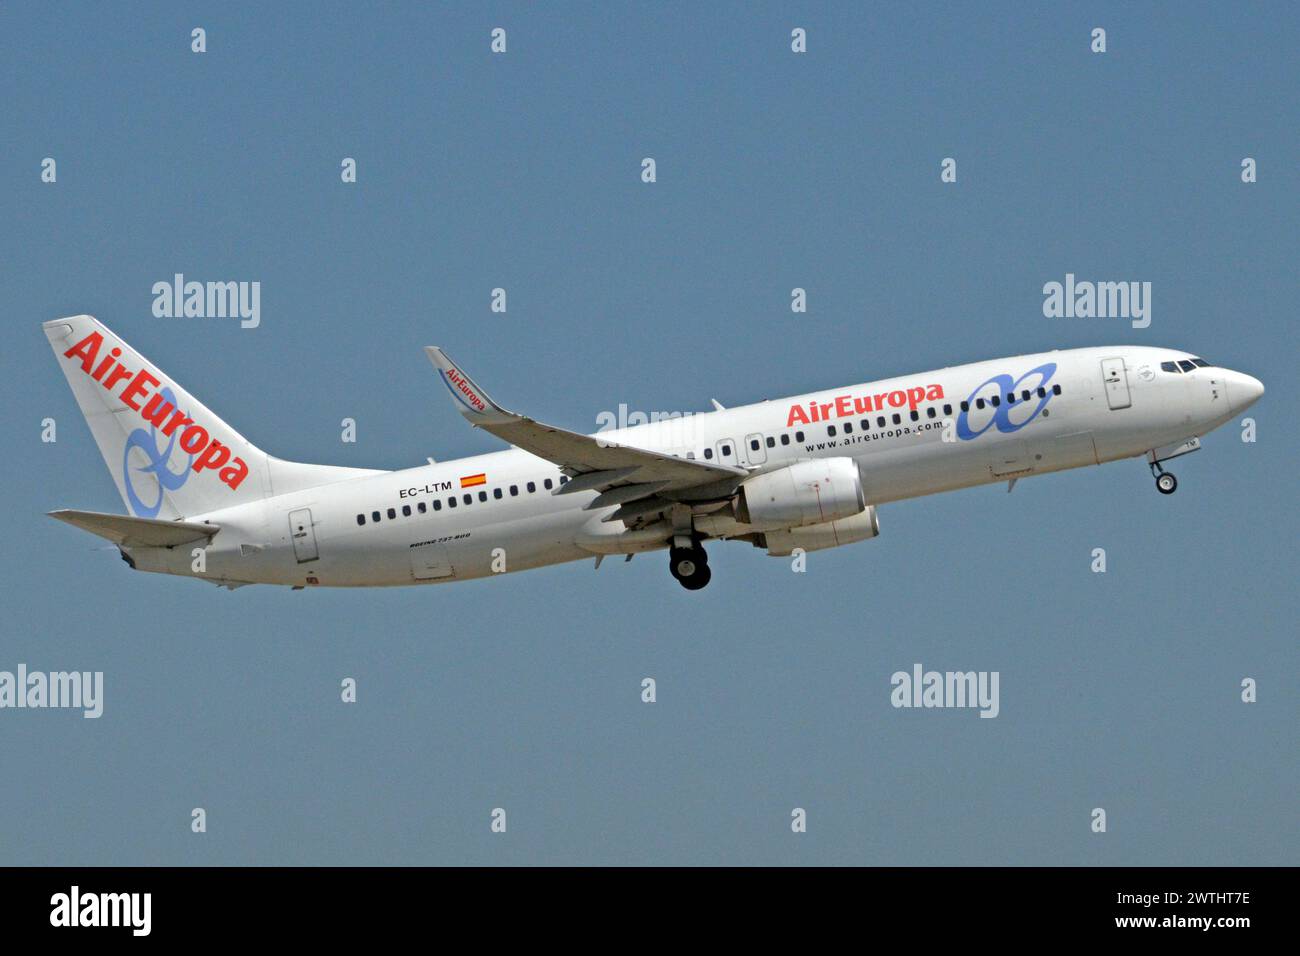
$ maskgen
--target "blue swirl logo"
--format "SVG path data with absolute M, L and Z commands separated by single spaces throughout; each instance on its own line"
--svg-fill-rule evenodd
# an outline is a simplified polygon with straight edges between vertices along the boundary
M 149 429 L 137 428 L 128 434 L 123 455 L 123 474 L 127 497 L 133 513 L 140 517 L 155 518 L 161 509 L 165 492 L 179 490 L 189 478 L 194 456 L 189 454 L 189 459 L 178 473 L 168 468 L 172 453 L 179 439 L 180 430 L 175 431 L 169 438 L 165 448 L 160 448 L 158 428 L 151 423 Z M 152 503 L 147 503 L 140 498 L 134 485 L 133 473 L 151 473 L 157 480 L 158 499 Z M 148 464 L 133 468 L 130 459 L 132 449 L 139 449 L 148 460 Z M 161 396 L 175 408 L 177 403 L 174 393 L 165 387 L 160 390 Z
M 1014 433 L 1036 418 L 1055 394 L 1046 385 L 1058 369 L 1056 363 L 1050 362 L 1030 370 L 1014 380 L 1009 374 L 999 374 L 988 379 L 970 393 L 957 420 L 957 435 L 962 440 L 974 440 L 994 426 L 1001 433 Z M 989 395 L 998 395 L 998 404 L 992 408 L 990 419 L 977 430 L 971 429 L 969 415 L 977 410 L 974 404 L 982 391 L 991 385 L 996 385 L 996 391 Z M 1016 393 L 1024 384 L 1031 395 L 1030 400 L 1016 400 Z M 1044 389 L 1035 406 L 1031 404 L 1039 388 Z M 986 405 L 993 404 L 985 398 Z M 1007 401 L 1009 394 L 1013 400 Z

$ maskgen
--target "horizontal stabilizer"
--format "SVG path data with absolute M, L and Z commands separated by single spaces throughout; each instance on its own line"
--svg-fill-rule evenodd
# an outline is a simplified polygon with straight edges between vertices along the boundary
M 217 525 L 134 517 L 103 513 L 72 510 L 59 510 L 48 513 L 53 517 L 111 541 L 120 546 L 167 547 L 211 539 L 221 528 Z

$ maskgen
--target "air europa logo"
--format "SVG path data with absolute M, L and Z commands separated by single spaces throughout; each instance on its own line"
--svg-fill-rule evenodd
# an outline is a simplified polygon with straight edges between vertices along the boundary
M 154 517 L 158 514 L 167 491 L 176 491 L 184 485 L 190 476 L 190 469 L 194 461 L 193 455 L 181 466 L 179 471 L 173 471 L 169 466 L 175 445 L 181 436 L 173 433 L 168 440 L 165 448 L 160 447 L 158 427 L 151 424 L 150 429 L 138 428 L 129 433 L 124 446 L 122 468 L 128 499 L 133 513 L 141 517 Z M 158 484 L 158 497 L 153 503 L 147 503 L 139 497 L 133 476 L 138 472 L 153 474 Z M 131 452 L 136 449 L 148 459 L 148 464 L 142 467 L 132 467 Z M 171 389 L 164 387 L 158 392 L 165 401 L 178 408 L 177 400 Z
M 151 430 L 137 429 L 128 436 L 123 467 L 132 447 L 140 448 L 151 462 L 142 470 L 154 473 L 163 488 L 174 490 L 184 484 L 188 474 L 183 478 L 166 467 L 174 444 L 191 457 L 187 467 L 196 473 L 206 470 L 218 470 L 218 479 L 233 490 L 237 489 L 249 473 L 248 465 L 242 458 L 232 455 L 231 449 L 210 437 L 207 431 L 178 408 L 175 395 L 166 387 L 150 395 L 148 390 L 162 383 L 145 369 L 133 372 L 117 361 L 122 349 L 114 347 L 96 364 L 103 342 L 103 335 L 97 330 L 63 353 L 65 358 L 79 358 L 83 372 L 111 392 L 120 383 L 124 383 L 118 396 L 125 406 L 137 412 Z M 156 515 L 161 505 L 161 494 L 158 502 L 151 505 L 140 501 L 131 488 L 132 505 L 142 517 Z M 165 450 L 159 448 L 159 435 L 170 440 Z M 130 489 L 129 470 L 126 481 Z
M 444 379 L 455 396 L 474 411 L 482 412 L 487 410 L 486 404 L 476 393 L 471 386 L 467 378 L 454 369 L 443 372 Z
M 786 428 L 798 423 L 805 424 L 828 420 L 833 417 L 841 418 L 883 410 L 887 407 L 900 408 L 905 406 L 914 411 L 922 401 L 931 401 L 944 398 L 942 385 L 932 384 L 927 386 L 917 386 L 906 389 L 861 396 L 845 395 L 838 396 L 829 402 L 809 402 L 806 410 L 802 405 L 790 406 Z
M 1018 431 L 1039 415 L 1055 393 L 1046 385 L 1058 369 L 1056 363 L 1049 362 L 1028 371 L 1015 380 L 1008 374 L 998 374 L 988 379 L 970 393 L 957 420 L 956 434 L 960 440 L 973 440 L 993 427 L 1004 434 Z M 986 405 L 992 408 L 989 419 L 976 430 L 971 427 L 971 416 L 981 417 Z

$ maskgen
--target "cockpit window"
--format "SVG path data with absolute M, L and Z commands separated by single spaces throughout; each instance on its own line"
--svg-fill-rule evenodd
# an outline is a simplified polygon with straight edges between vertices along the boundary
M 1161 362 L 1161 369 L 1166 372 L 1178 373 L 1179 371 L 1177 363 L 1172 361 Z
M 1190 372 L 1196 367 L 1194 362 L 1187 360 L 1181 360 L 1178 364 L 1183 372 Z
M 1194 365 L 1201 368 L 1210 367 L 1210 363 L 1200 358 L 1195 358 L 1191 361 L 1193 361 Z

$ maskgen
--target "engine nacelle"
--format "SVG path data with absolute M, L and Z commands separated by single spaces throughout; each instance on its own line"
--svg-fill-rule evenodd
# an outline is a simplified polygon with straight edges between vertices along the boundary
M 735 506 L 737 520 L 760 530 L 769 528 L 782 529 L 824 523 L 857 515 L 863 511 L 865 499 L 857 464 L 848 457 L 829 459 L 802 461 L 786 467 L 749 478 L 740 485 Z
M 861 513 L 844 519 L 765 533 L 764 538 L 768 555 L 778 557 L 789 556 L 797 548 L 806 552 L 840 546 L 875 537 L 880 532 L 875 506 L 867 506 Z

